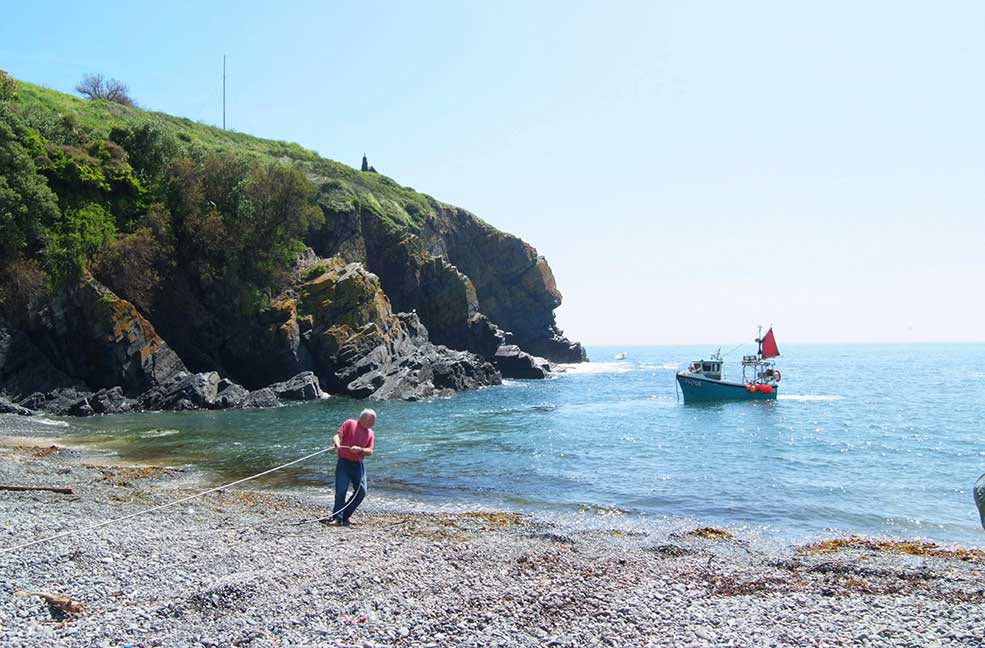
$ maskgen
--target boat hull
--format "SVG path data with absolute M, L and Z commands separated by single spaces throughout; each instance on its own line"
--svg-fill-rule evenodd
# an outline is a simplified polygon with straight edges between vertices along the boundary
M 682 372 L 677 374 L 677 380 L 682 392 L 685 403 L 733 400 L 776 400 L 778 392 L 778 386 L 773 386 L 772 392 L 749 391 L 745 384 L 713 380 L 706 378 L 690 375 Z

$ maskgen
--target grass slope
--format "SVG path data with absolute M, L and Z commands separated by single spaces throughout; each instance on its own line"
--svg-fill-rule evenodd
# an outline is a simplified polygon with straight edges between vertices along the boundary
M 377 173 L 362 172 L 341 163 L 325 158 L 295 143 L 260 138 L 238 132 L 221 129 L 163 113 L 143 110 L 101 100 L 91 101 L 18 80 L 15 101 L 30 110 L 43 110 L 59 115 L 75 114 L 79 124 L 104 139 L 115 126 L 131 127 L 151 123 L 171 133 L 190 150 L 247 155 L 295 163 L 303 169 L 321 190 L 320 203 L 329 210 L 342 213 L 358 208 L 370 211 L 394 226 L 418 232 L 424 220 L 442 204 L 431 197 L 399 184 L 390 178 Z

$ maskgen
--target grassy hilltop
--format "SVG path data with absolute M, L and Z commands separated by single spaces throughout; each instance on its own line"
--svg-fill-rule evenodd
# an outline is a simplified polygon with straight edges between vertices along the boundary
M 92 272 L 148 309 L 157 284 L 128 290 L 120 272 L 144 270 L 152 278 L 173 274 L 177 263 L 195 271 L 194 283 L 213 285 L 223 278 L 228 290 L 255 300 L 275 293 L 285 268 L 310 230 L 334 215 L 356 212 L 376 215 L 384 227 L 416 233 L 442 203 L 375 172 L 364 172 L 322 157 L 298 144 L 259 138 L 105 100 L 88 100 L 14 79 L 0 71 L 0 157 L 0 279 L 0 313 L 13 316 L 24 308 L 43 282 L 52 288 Z
M 434 199 L 410 188 L 401 186 L 389 177 L 376 173 L 364 173 L 344 164 L 320 156 L 296 143 L 265 139 L 196 122 L 185 118 L 123 105 L 104 100 L 88 100 L 18 80 L 15 103 L 28 112 L 47 113 L 52 116 L 75 116 L 80 126 L 106 139 L 114 128 L 131 129 L 146 125 L 159 130 L 178 141 L 188 154 L 206 152 L 252 156 L 262 159 L 293 162 L 302 168 L 316 181 L 324 185 L 325 200 L 338 201 L 342 207 L 360 206 L 395 224 L 416 230 L 434 207 Z
M 123 105 L 104 100 L 88 100 L 18 80 L 15 102 L 25 110 L 61 116 L 76 115 L 80 125 L 98 136 L 108 137 L 114 128 L 132 129 L 146 125 L 159 130 L 178 141 L 188 154 L 205 152 L 251 156 L 266 160 L 289 161 L 303 168 L 313 180 L 322 184 L 323 200 L 335 202 L 341 211 L 357 206 L 371 211 L 393 224 L 417 230 L 435 204 L 434 199 L 407 187 L 403 187 L 390 178 L 377 173 L 364 173 L 344 164 L 322 157 L 296 143 L 265 139 L 196 122 L 185 118 Z

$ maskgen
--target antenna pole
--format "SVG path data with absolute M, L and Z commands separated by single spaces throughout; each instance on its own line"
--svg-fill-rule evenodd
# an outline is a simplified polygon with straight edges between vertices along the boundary
M 226 56 L 224 53 L 223 58 L 223 73 L 222 96 L 222 108 L 223 130 L 227 129 L 226 128 Z

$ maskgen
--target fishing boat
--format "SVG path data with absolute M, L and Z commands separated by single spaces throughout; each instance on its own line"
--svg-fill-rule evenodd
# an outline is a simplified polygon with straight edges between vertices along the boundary
M 759 329 L 760 334 L 755 340 L 758 344 L 758 351 L 756 355 L 747 355 L 742 357 L 742 382 L 727 381 L 720 349 L 708 358 L 692 362 L 688 368 L 677 373 L 677 380 L 686 403 L 729 400 L 775 400 L 778 394 L 779 384 L 782 378 L 780 370 L 776 369 L 774 359 L 780 355 L 772 329 L 763 337 Z
M 628 353 L 626 352 L 617 353 L 614 357 L 615 360 L 623 360 L 627 358 L 628 357 Z

